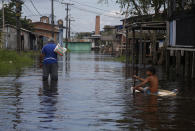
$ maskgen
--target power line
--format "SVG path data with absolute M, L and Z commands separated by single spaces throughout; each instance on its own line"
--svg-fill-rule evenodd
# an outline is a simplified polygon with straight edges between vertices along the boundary
M 86 9 L 81 8 L 74 6 L 72 6 L 73 8 L 86 12 L 90 13 L 95 14 L 101 15 L 102 13 L 94 11 L 93 11 Z
M 101 15 L 114 18 L 121 19 L 123 18 L 121 17 L 117 17 L 108 15 L 98 12 L 86 9 L 77 7 L 75 6 L 73 6 L 73 8 L 78 9 L 82 11 L 95 14 L 100 15 Z
M 28 6 L 24 3 L 24 7 L 30 12 L 32 13 L 30 14 L 36 15 Z
M 26 17 L 30 17 L 43 16 L 48 16 L 52 14 L 44 14 L 40 15 L 36 14 L 38 15 L 34 14 L 36 15 L 29 15 Z
M 37 9 L 32 0 L 30 0 L 31 3 L 37 13 L 41 16 L 43 16 L 41 14 Z
M 85 6 L 96 9 L 103 11 L 109 12 L 111 10 L 107 10 L 93 6 L 88 4 L 85 4 L 72 0 L 71 1 L 80 5 Z
M 22 8 L 22 12 L 25 13 L 23 12 L 28 12 L 29 16 L 30 15 L 32 14 L 29 14 L 29 10 L 25 9 L 27 8 Z
M 119 17 L 107 15 L 99 12 L 93 11 L 88 9 L 80 8 L 76 6 L 73 7 L 76 8 L 82 11 L 84 11 L 90 13 L 101 15 L 114 18 L 123 19 L 122 17 Z M 97 9 L 101 11 L 108 12 L 110 12 L 110 10 L 108 10 L 96 7 L 88 4 L 84 4 L 76 1 L 74 0 L 70 0 L 73 2 L 78 4 L 82 6 L 91 7 L 89 8 Z M 55 0 L 56 2 L 60 2 L 60 0 Z

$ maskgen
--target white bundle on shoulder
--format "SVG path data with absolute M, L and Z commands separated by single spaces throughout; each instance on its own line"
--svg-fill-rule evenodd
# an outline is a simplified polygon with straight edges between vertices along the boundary
M 60 46 L 59 42 L 54 50 L 54 53 L 55 51 L 58 55 L 63 56 L 67 50 L 66 48 Z

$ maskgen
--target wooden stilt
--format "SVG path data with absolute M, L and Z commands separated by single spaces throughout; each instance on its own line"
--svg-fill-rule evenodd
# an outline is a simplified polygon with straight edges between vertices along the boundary
M 168 50 L 166 50 L 166 72 L 169 72 L 170 64 L 170 51 Z
M 192 67 L 191 68 L 192 72 L 191 77 L 194 78 L 195 78 L 195 52 L 193 52 L 192 59 Z
M 186 51 L 185 54 L 185 74 L 184 72 L 185 77 L 188 77 L 189 75 L 189 63 L 190 65 L 189 58 L 189 52 Z
M 156 65 L 157 63 L 157 57 L 156 44 L 156 35 L 154 31 L 152 39 L 152 52 L 153 64 Z
M 130 44 L 128 36 L 129 31 L 128 30 L 127 28 L 126 33 L 126 66 L 129 66 L 130 62 Z
M 145 66 L 146 62 L 146 40 L 144 40 L 143 51 L 143 63 Z
M 133 56 L 132 59 L 132 63 L 133 67 L 132 65 L 133 69 L 133 75 L 137 75 L 135 71 L 135 64 L 134 66 L 135 62 L 135 42 L 136 44 L 135 37 L 135 31 L 136 30 L 132 29 L 133 35 L 133 42 L 132 49 L 133 47 L 132 52 Z M 134 78 L 133 85 L 135 88 L 136 83 L 135 79 Z M 135 94 L 135 90 L 133 90 L 133 94 Z
M 140 64 L 143 64 L 143 50 L 142 46 L 143 48 L 142 43 L 140 39 L 139 46 L 139 55 L 138 53 L 139 61 L 138 63 Z
M 136 41 L 135 40 L 135 30 L 133 28 L 132 32 L 133 34 L 132 47 L 132 64 L 134 69 L 134 65 L 136 60 L 135 56 L 136 58 L 135 53 L 135 45 Z
M 142 36 L 143 38 L 143 32 L 141 27 L 140 35 L 139 48 L 139 64 L 143 64 L 143 43 L 142 45 L 143 41 L 142 38 L 143 40 Z
M 181 74 L 181 69 L 180 71 L 181 67 L 181 51 L 177 50 L 176 53 L 176 74 L 179 75 Z

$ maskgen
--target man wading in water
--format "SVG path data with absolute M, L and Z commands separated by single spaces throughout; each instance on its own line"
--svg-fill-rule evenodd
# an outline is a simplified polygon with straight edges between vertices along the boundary
M 58 79 L 58 68 L 57 59 L 57 55 L 54 51 L 54 50 L 56 46 L 56 45 L 53 38 L 51 38 L 48 40 L 48 44 L 45 45 L 42 50 L 42 57 L 44 57 L 43 62 L 43 81 L 47 81 L 49 76 L 50 76 L 51 80 L 53 81 L 57 81 Z
M 135 90 L 137 90 L 141 92 L 145 93 L 149 95 L 152 94 L 157 95 L 158 93 L 158 86 L 159 82 L 158 77 L 154 74 L 156 74 L 156 71 L 154 67 L 151 67 L 147 68 L 146 72 L 147 78 L 145 79 L 143 79 L 137 76 L 134 76 L 134 78 L 139 80 L 143 82 L 142 83 L 132 88 Z M 149 83 L 149 87 L 142 88 L 144 87 L 142 86 L 144 86 L 148 83 Z

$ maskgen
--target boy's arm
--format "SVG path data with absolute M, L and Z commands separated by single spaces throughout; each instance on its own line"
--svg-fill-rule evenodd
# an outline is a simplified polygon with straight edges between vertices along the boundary
M 143 81 L 143 82 L 136 86 L 134 87 L 137 88 L 142 87 L 149 82 L 149 78 L 148 78 Z
M 133 77 L 143 82 L 146 80 L 142 78 L 141 78 L 138 76 L 134 75 Z

